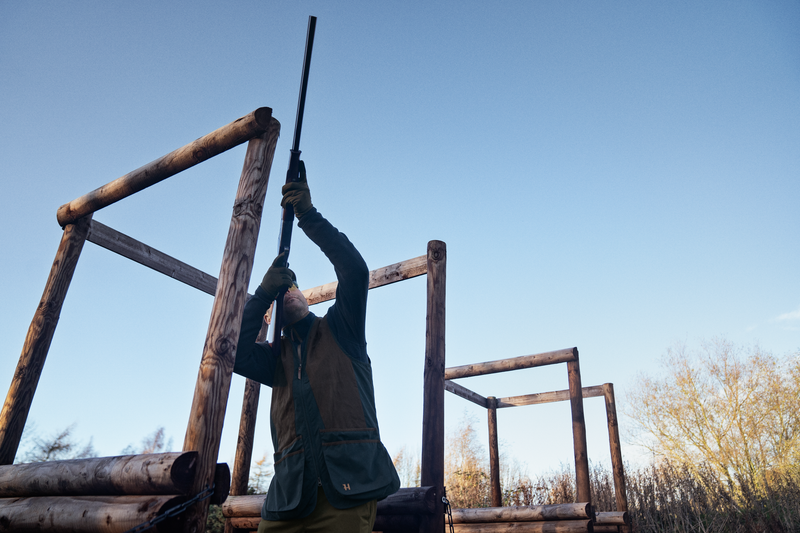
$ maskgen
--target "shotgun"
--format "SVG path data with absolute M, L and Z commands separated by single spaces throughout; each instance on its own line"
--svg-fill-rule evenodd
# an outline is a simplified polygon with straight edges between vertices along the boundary
M 303 66 L 293 142 L 290 152 L 290 158 L 286 178 L 286 183 L 298 181 L 299 177 L 300 153 L 299 148 L 310 66 L 316 22 L 316 17 L 309 15 Z M 285 266 L 288 266 L 288 262 L 294 218 L 294 210 L 292 204 L 287 204 L 282 213 L 280 228 L 278 254 L 284 253 Z M 283 298 L 286 291 L 284 290 L 278 294 L 275 305 L 273 340 L 273 349 L 280 358 L 281 327 L 283 316 Z

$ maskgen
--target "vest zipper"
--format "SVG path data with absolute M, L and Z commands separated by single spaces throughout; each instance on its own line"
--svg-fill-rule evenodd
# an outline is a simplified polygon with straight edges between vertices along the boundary
M 297 379 L 299 380 L 301 379 L 302 363 L 301 348 L 299 345 L 297 348 L 298 364 L 298 368 Z

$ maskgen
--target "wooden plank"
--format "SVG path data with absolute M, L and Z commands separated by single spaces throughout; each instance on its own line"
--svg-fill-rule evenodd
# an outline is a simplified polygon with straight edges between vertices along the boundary
M 445 369 L 445 379 L 455 379 L 488 374 L 541 366 L 573 361 L 577 359 L 577 348 L 569 348 L 567 349 L 513 358 L 504 359 L 488 362 L 453 367 Z
M 62 307 L 87 235 L 91 219 L 89 216 L 65 227 L 44 291 L 29 327 L 19 360 L 0 415 L 0 465 L 12 464 L 16 453 L 39 380 L 58 321 Z
M 628 506 L 626 488 L 626 482 L 621 447 L 613 384 L 607 383 L 602 386 L 604 392 L 610 451 L 615 490 L 615 497 L 617 512 L 628 512 Z
M 490 395 L 487 399 L 487 409 L 489 444 L 490 474 L 490 495 L 492 507 L 502 507 L 502 495 L 500 481 L 499 449 L 498 440 L 497 415 L 497 399 Z
M 418 257 L 383 267 L 370 272 L 369 285 L 369 289 L 376 288 L 426 274 L 427 272 L 427 257 L 423 255 Z M 327 284 L 308 289 L 302 291 L 307 300 L 310 305 L 320 303 L 334 299 L 339 282 L 332 282 Z
M 435 486 L 437 501 L 437 511 L 431 517 L 421 520 L 419 533 L 441 533 L 442 527 L 443 506 L 439 492 L 444 488 L 444 399 L 445 361 L 446 245 L 441 241 L 429 241 L 427 252 L 427 302 L 425 358 L 423 392 L 423 425 L 421 467 L 421 486 Z
M 213 296 L 216 292 L 217 278 L 206 273 L 174 258 L 95 220 L 92 224 L 87 239 L 91 242 L 195 288 Z
M 4 498 L 0 499 L 0 530 L 18 533 L 40 532 L 55 533 L 122 533 L 152 519 L 185 500 L 182 496 L 162 495 L 164 496 L 68 496 L 50 497 Z M 150 531 L 175 531 L 179 518 L 166 520 Z
M 446 379 L 444 383 L 445 390 L 457 395 L 482 407 L 487 408 L 488 403 L 486 398 L 462 386 L 455 382 Z
M 530 405 L 566 401 L 570 400 L 569 390 L 560 390 L 519 396 L 499 398 L 497 407 L 501 408 Z M 583 387 L 583 398 L 604 396 L 603 390 L 602 386 L 591 386 L 589 387 Z
M 198 453 L 193 451 L 80 459 L 0 466 L 0 497 L 66 496 L 95 495 L 144 495 L 185 494 L 190 488 L 195 475 Z
M 249 142 L 232 216 L 213 307 L 197 379 L 188 425 L 183 447 L 184 451 L 195 450 L 199 451 L 198 470 L 192 492 L 197 494 L 213 482 L 238 339 L 260 224 L 263 205 L 280 125 L 273 118 L 271 131 Z M 191 506 L 187 512 L 185 532 L 198 533 L 204 531 L 208 505 L 201 503 Z
M 245 116 L 161 157 L 58 208 L 57 215 L 58 222 L 62 227 L 74 223 L 81 218 L 157 183 L 266 132 L 272 127 L 272 111 L 269 107 L 259 108 Z
M 585 418 L 584 413 L 580 370 L 577 351 L 576 349 L 576 359 L 567 363 L 568 376 L 572 422 L 574 453 L 576 473 L 576 496 L 578 502 L 587 502 L 591 504 L 591 498 Z
M 454 533 L 573 533 L 592 532 L 592 520 L 560 520 L 562 521 L 542 522 L 511 522 L 454 524 Z

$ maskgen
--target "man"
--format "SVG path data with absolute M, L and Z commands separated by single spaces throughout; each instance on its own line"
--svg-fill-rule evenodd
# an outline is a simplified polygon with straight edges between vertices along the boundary
M 355 247 L 313 207 L 306 179 L 305 164 L 300 162 L 300 181 L 284 185 L 282 206 L 293 205 L 300 229 L 317 245 L 333 264 L 338 281 L 335 302 L 322 319 L 311 313 L 292 271 L 282 266 L 283 258 L 279 256 L 268 270 L 254 295 L 245 306 L 234 371 L 272 387 L 271 431 L 274 448 L 274 473 L 262 511 L 259 532 L 370 532 L 374 523 L 377 501 L 397 491 L 400 483 L 390 457 L 380 440 L 375 404 L 370 362 L 366 349 L 365 325 L 369 272 L 367 265 Z M 280 354 L 274 353 L 270 344 L 255 342 L 264 315 L 270 304 L 284 289 L 284 320 Z

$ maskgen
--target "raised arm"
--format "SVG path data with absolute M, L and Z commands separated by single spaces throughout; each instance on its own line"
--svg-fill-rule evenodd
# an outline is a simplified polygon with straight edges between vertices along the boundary
M 338 282 L 336 301 L 327 314 L 329 324 L 333 333 L 340 345 L 349 356 L 362 361 L 367 361 L 365 330 L 366 308 L 369 278 L 369 270 L 362 256 L 348 238 L 325 219 L 312 204 L 306 178 L 305 166 L 301 161 L 300 181 L 285 185 L 283 189 L 284 201 L 292 203 L 299 221 L 298 225 L 311 240 L 318 245 L 334 267 Z

